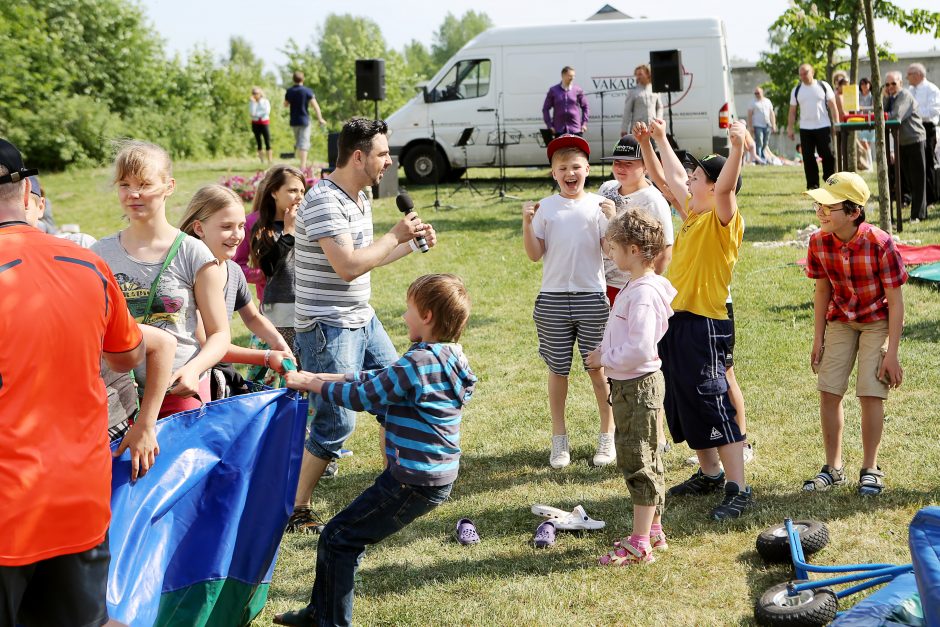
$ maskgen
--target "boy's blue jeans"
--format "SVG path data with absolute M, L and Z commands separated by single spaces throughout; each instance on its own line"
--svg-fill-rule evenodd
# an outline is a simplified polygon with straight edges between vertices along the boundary
M 308 331 L 297 333 L 296 338 L 302 369 L 312 373 L 332 373 L 339 374 L 384 368 L 398 360 L 398 355 L 388 335 L 376 315 L 364 326 L 356 330 L 317 323 Z M 310 398 L 315 411 L 311 425 L 311 431 L 306 443 L 306 449 L 314 456 L 327 460 L 337 458 L 344 442 L 352 435 L 356 421 L 356 412 L 324 400 L 319 394 L 312 394 Z
M 348 506 L 329 521 L 321 533 L 317 550 L 316 576 L 307 611 L 317 626 L 351 625 L 354 593 L 354 578 L 366 546 L 374 544 L 395 533 L 419 517 L 431 511 L 447 499 L 454 484 L 439 486 L 419 486 L 399 483 L 391 474 L 389 470 L 385 470 L 373 483 Z

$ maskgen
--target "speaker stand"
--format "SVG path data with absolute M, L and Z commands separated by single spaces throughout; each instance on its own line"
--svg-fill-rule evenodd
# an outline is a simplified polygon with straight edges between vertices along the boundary
M 673 122 L 673 116 L 671 96 L 672 92 L 671 90 L 667 92 L 667 98 L 669 113 L 669 135 L 674 137 Z

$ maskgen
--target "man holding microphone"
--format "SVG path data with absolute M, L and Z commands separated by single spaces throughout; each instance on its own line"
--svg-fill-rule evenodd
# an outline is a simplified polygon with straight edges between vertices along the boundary
M 345 124 L 339 136 L 336 170 L 309 189 L 298 213 L 295 237 L 295 320 L 297 348 L 303 370 L 316 373 L 344 373 L 385 367 L 397 359 L 398 355 L 387 333 L 369 303 L 371 293 L 370 270 L 398 260 L 417 249 L 416 237 L 423 236 L 430 248 L 436 244 L 436 233 L 430 224 L 424 224 L 413 212 L 406 215 L 381 237 L 373 238 L 372 205 L 364 192 L 366 187 L 378 185 L 391 162 L 385 121 L 354 118 Z M 294 512 L 288 524 L 288 532 L 318 532 L 323 524 L 308 506 L 312 493 L 329 462 L 338 457 L 342 446 L 355 428 L 355 413 L 326 401 L 317 395 L 310 398 L 315 410 L 302 464 Z

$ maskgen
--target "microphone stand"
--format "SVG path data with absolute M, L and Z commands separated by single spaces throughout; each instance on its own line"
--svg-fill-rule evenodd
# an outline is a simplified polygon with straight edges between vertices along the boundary
M 434 172 L 435 199 L 433 204 L 427 207 L 433 207 L 435 211 L 442 208 L 453 209 L 456 207 L 452 205 L 443 205 L 439 199 L 439 181 L 441 174 L 441 167 L 436 134 L 435 123 L 433 119 L 431 120 L 432 132 L 432 141 Z
M 508 187 L 506 178 L 505 149 L 507 144 L 504 130 L 501 125 L 499 110 L 501 106 L 503 93 L 501 91 L 498 98 L 497 106 L 494 112 L 495 116 L 497 137 L 496 145 L 499 174 L 499 183 L 494 191 L 498 191 L 497 195 L 500 199 L 519 200 L 519 198 L 506 193 Z

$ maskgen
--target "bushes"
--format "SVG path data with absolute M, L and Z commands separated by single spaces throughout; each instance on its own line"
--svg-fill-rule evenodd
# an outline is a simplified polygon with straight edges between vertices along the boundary
M 0 58 L 16 58 L 19 74 L 4 72 L 0 79 L 0 136 L 10 139 L 24 152 L 30 164 L 45 169 L 61 169 L 73 165 L 96 165 L 110 160 L 112 138 L 135 137 L 161 144 L 176 158 L 203 158 L 224 155 L 245 155 L 253 153 L 247 105 L 250 87 L 256 83 L 276 92 L 274 76 L 263 76 L 262 67 L 244 41 L 230 59 L 218 59 L 206 50 L 195 50 L 186 61 L 166 58 L 161 41 L 145 21 L 141 7 L 126 0 L 50 0 L 37 4 L 28 0 L 8 0 L 0 26 Z

